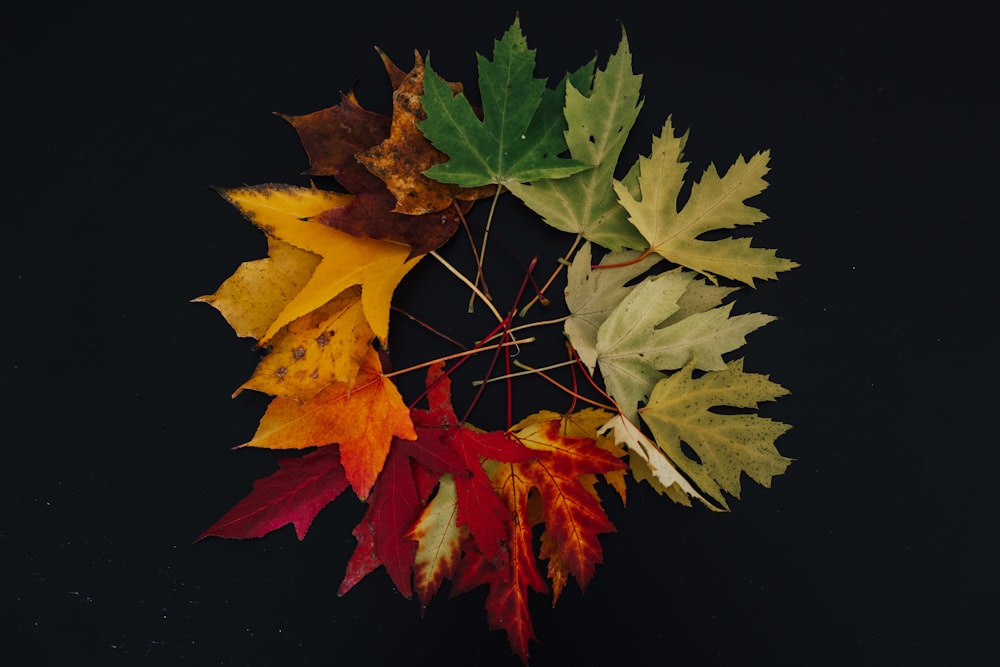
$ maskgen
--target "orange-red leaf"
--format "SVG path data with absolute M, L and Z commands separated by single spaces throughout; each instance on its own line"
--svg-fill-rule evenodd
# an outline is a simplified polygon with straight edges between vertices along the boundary
M 616 531 L 603 509 L 588 476 L 624 469 L 625 464 L 608 451 L 598 446 L 593 438 L 570 437 L 563 435 L 563 421 L 559 415 L 552 419 L 544 413 L 526 419 L 512 429 L 515 439 L 536 453 L 537 460 L 513 465 L 509 476 L 515 476 L 528 486 L 539 490 L 546 530 L 555 541 L 557 552 L 581 587 L 586 588 L 597 564 L 603 561 L 598 534 Z M 506 472 L 500 479 L 494 478 L 494 485 L 508 484 Z M 531 523 L 525 513 L 522 524 Z
M 253 438 L 242 446 L 276 449 L 293 449 L 339 443 L 342 462 L 347 477 L 359 498 L 366 498 L 383 466 L 394 436 L 410 440 L 417 438 L 409 412 L 393 382 L 382 376 L 378 353 L 371 348 L 352 389 L 345 383 L 332 383 L 307 402 L 280 397 L 273 399 L 263 417 Z

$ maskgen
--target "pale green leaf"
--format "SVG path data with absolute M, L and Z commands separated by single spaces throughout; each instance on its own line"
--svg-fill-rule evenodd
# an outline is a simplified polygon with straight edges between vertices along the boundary
M 593 374 L 597 360 L 596 346 L 598 329 L 612 311 L 633 288 L 626 283 L 636 278 L 662 260 L 659 256 L 651 255 L 635 263 L 612 268 L 592 269 L 592 247 L 588 241 L 578 251 L 567 271 L 566 303 L 571 313 L 564 325 L 564 332 L 582 360 Z M 619 251 L 607 254 L 600 263 L 606 266 L 634 261 L 641 254 L 636 251 Z
M 726 367 L 722 354 L 741 348 L 746 342 L 746 335 L 773 320 L 773 316 L 755 313 L 731 316 L 732 303 L 691 314 L 670 324 L 660 326 L 680 309 L 679 302 L 694 278 L 693 272 L 676 269 L 646 279 L 634 288 L 599 327 L 596 346 L 599 366 L 609 393 L 616 401 L 622 413 L 634 421 L 637 404 L 645 399 L 654 385 L 663 377 L 658 371 L 679 369 L 693 359 L 698 370 L 720 370 Z

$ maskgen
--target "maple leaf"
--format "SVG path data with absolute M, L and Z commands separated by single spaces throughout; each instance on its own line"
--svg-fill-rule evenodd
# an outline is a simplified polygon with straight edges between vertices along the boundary
M 725 175 L 720 176 L 711 163 L 699 182 L 694 183 L 683 207 L 678 212 L 677 197 L 682 187 L 687 164 L 681 161 L 686 136 L 676 137 L 669 117 L 660 136 L 654 136 L 649 157 L 641 157 L 636 164 L 638 192 L 624 183 L 616 181 L 614 188 L 631 221 L 647 240 L 651 249 L 669 260 L 702 273 L 714 282 L 717 274 L 754 286 L 754 279 L 775 279 L 778 273 L 798 266 L 795 262 L 777 257 L 774 250 L 751 247 L 749 238 L 731 238 L 700 240 L 699 236 L 710 231 L 754 224 L 768 218 L 761 211 L 745 204 L 745 200 L 762 192 L 768 186 L 763 177 L 768 171 L 769 151 L 758 152 L 747 161 L 741 155 Z
M 260 339 L 263 344 L 289 323 L 322 307 L 346 289 L 355 285 L 362 285 L 361 301 L 365 316 L 380 342 L 387 343 L 390 301 L 396 286 L 422 256 L 410 258 L 410 247 L 402 243 L 356 237 L 315 221 L 315 217 L 326 211 L 346 205 L 353 199 L 353 195 L 286 185 L 269 184 L 221 190 L 222 195 L 268 235 L 319 256 L 320 260 L 306 284 L 286 303 Z
M 357 237 L 406 243 L 410 248 L 410 257 L 422 255 L 443 245 L 456 231 L 460 221 L 460 213 L 454 210 L 440 210 L 436 214 L 420 215 L 404 215 L 396 210 L 397 200 L 384 181 L 385 173 L 372 173 L 359 157 L 390 139 L 390 121 L 388 117 L 362 109 L 353 94 L 344 95 L 341 104 L 303 116 L 283 116 L 297 131 L 311 165 L 306 174 L 332 176 L 354 196 L 339 206 L 319 212 L 311 219 Z M 397 128 L 395 142 L 400 153 L 419 152 L 423 146 L 403 143 L 407 138 L 427 144 L 422 135 L 401 137 Z M 397 86 L 405 80 L 390 63 L 385 63 L 391 78 Z M 468 203 L 464 203 L 461 212 L 468 211 Z M 450 202 L 442 202 L 442 209 L 448 206 Z
M 632 422 L 620 414 L 614 416 L 600 428 L 599 433 L 613 432 L 615 442 L 626 445 L 631 454 L 630 465 L 636 481 L 646 481 L 658 492 L 685 506 L 691 506 L 690 498 L 695 498 L 713 510 L 718 509 L 696 490 L 657 445 Z
M 475 549 L 469 549 L 454 580 L 454 590 L 459 594 L 484 583 L 489 585 L 486 603 L 490 628 L 506 630 L 512 650 L 526 662 L 529 641 L 535 637 L 529 611 L 528 591 L 546 592 L 547 587 L 539 572 L 533 545 L 533 514 L 539 514 L 545 527 L 544 555 L 573 576 L 584 590 L 603 557 L 598 535 L 616 530 L 601 507 L 600 498 L 593 489 L 594 475 L 625 469 L 625 465 L 612 453 L 597 445 L 594 438 L 567 436 L 566 431 L 575 427 L 560 414 L 543 411 L 524 419 L 508 431 L 512 438 L 533 452 L 535 459 L 521 462 L 484 461 L 484 466 L 510 514 L 507 523 L 510 540 L 508 567 L 501 569 Z M 531 508 L 537 502 L 540 509 Z
M 508 462 L 524 462 L 534 459 L 534 452 L 511 439 L 507 433 L 498 431 L 485 432 L 460 422 L 453 410 L 450 397 L 450 379 L 443 373 L 442 364 L 436 364 L 428 369 L 428 386 L 433 388 L 428 397 L 430 409 L 423 415 L 415 410 L 414 419 L 419 428 L 429 428 L 437 431 L 442 442 L 457 454 L 468 474 L 454 478 L 459 501 L 457 519 L 458 526 L 467 526 L 471 536 L 483 556 L 500 568 L 505 568 L 508 557 L 508 532 L 505 524 L 509 517 L 507 509 L 496 494 L 492 483 L 483 468 L 483 459 Z
M 540 492 L 546 530 L 552 534 L 558 546 L 558 552 L 583 590 L 587 588 L 596 564 L 602 562 L 602 551 L 596 535 L 616 530 L 601 507 L 600 500 L 580 481 L 580 476 L 625 469 L 625 464 L 606 450 L 597 446 L 594 437 L 572 437 L 565 435 L 565 426 L 562 416 L 545 410 L 521 421 L 511 429 L 516 440 L 536 453 L 545 452 L 533 461 L 509 464 L 517 476 Z M 501 479 L 506 480 L 506 473 L 501 473 Z
M 297 449 L 339 443 L 341 460 L 347 477 L 359 498 L 366 498 L 385 462 L 393 437 L 412 440 L 417 438 L 409 412 L 394 384 L 382 375 L 378 353 L 372 348 L 359 372 L 354 386 L 336 382 L 330 384 L 306 402 L 276 396 L 270 403 L 252 439 L 240 446 L 276 449 Z
M 395 200 L 393 212 L 417 215 L 443 210 L 451 205 L 455 199 L 470 200 L 491 196 L 495 193 L 495 185 L 470 189 L 428 178 L 423 172 L 432 166 L 448 159 L 432 145 L 418 128 L 418 124 L 427 117 L 419 101 L 423 92 L 424 62 L 418 51 L 414 53 L 414 65 L 408 73 L 401 72 L 383 52 L 379 52 L 394 83 L 392 120 L 389 137 L 370 148 L 357 154 L 358 161 L 385 183 Z M 462 92 L 461 84 L 449 83 L 452 92 Z
M 319 176 L 332 176 L 343 186 L 351 192 L 375 190 L 379 187 L 379 179 L 356 160 L 356 155 L 381 142 L 390 135 L 390 117 L 361 108 L 353 91 L 343 95 L 340 104 L 300 116 L 277 114 L 295 128 L 311 167 L 303 173 Z
M 419 436 L 415 441 L 396 439 L 368 499 L 369 507 L 365 515 L 354 531 L 359 543 L 350 560 L 338 594 L 343 595 L 366 575 L 383 565 L 400 593 L 408 598 L 412 595 L 411 575 L 418 543 L 407 534 L 417 520 L 441 473 L 466 474 L 461 462 L 435 439 Z
M 274 238 L 268 238 L 268 257 L 242 263 L 233 274 L 222 283 L 215 293 L 198 297 L 192 301 L 207 303 L 220 312 L 239 337 L 261 339 L 292 297 L 307 284 L 321 258 L 309 252 Z
M 384 564 L 400 592 L 409 597 L 411 593 L 411 572 L 418 542 L 408 534 L 419 518 L 427 498 L 441 474 L 450 474 L 455 485 L 457 502 L 455 522 L 459 529 L 468 531 L 492 563 L 499 567 L 506 567 L 508 534 L 506 528 L 507 510 L 496 494 L 482 466 L 481 457 L 487 454 L 502 460 L 529 460 L 535 454 L 499 432 L 485 433 L 460 424 L 450 404 L 450 383 L 438 362 L 428 369 L 429 410 L 411 409 L 417 437 L 413 442 L 396 441 L 369 499 L 370 507 L 363 521 L 355 530 L 358 544 L 340 588 L 342 595 L 372 570 Z M 422 476 L 426 483 L 419 483 L 424 468 L 434 474 Z M 431 590 L 426 587 L 417 590 L 426 596 Z M 413 468 L 407 462 L 407 456 L 414 460 Z
M 426 607 L 446 579 L 453 580 L 456 574 L 464 542 L 469 538 L 467 527 L 459 525 L 457 520 L 459 500 L 454 478 L 447 474 L 440 477 L 437 492 L 423 510 L 418 519 L 407 533 L 408 538 L 417 542 L 413 565 L 413 583 L 422 607 Z
M 506 185 L 511 192 L 542 217 L 546 223 L 560 230 L 575 233 L 614 250 L 625 248 L 646 248 L 647 242 L 628 218 L 627 212 L 619 203 L 613 185 L 615 168 L 623 146 L 642 106 L 639 94 L 642 77 L 632 72 L 632 60 L 624 27 L 618 50 L 610 56 L 605 69 L 596 71 L 592 81 L 578 89 L 571 81 L 566 88 L 565 116 L 568 122 L 565 138 L 571 157 L 594 167 L 560 179 L 546 179 L 527 184 L 513 182 Z
M 567 272 L 567 286 L 565 290 L 565 298 L 570 314 L 564 325 L 564 332 L 587 367 L 593 372 L 597 361 L 597 334 L 600 327 L 618 304 L 630 293 L 633 287 L 625 285 L 643 274 L 662 259 L 655 254 L 639 259 L 639 253 L 632 251 L 620 251 L 607 254 L 600 263 L 604 266 L 618 265 L 611 268 L 592 269 L 592 245 L 587 241 L 577 252 Z
M 560 178 L 587 169 L 590 165 L 559 156 L 568 149 L 563 134 L 567 126 L 563 114 L 566 79 L 561 80 L 555 89 L 546 89 L 546 80 L 534 77 L 535 51 L 527 48 L 527 42 L 520 28 L 519 18 L 515 18 L 514 23 L 494 45 L 493 61 L 477 54 L 479 81 L 483 119 L 479 118 L 463 92 L 455 95 L 447 83 L 433 70 L 429 56 L 425 62 L 424 92 L 420 100 L 428 118 L 418 124 L 421 131 L 437 149 L 448 155 L 448 161 L 430 167 L 425 173 L 430 178 L 471 188 L 494 184 L 505 185 L 544 178 Z M 585 81 L 589 70 L 586 66 L 574 75 Z
M 295 320 L 284 327 L 271 339 L 269 352 L 259 363 L 252 377 L 238 388 L 234 396 L 246 388 L 277 396 L 308 400 L 331 382 L 342 382 L 352 387 L 361 366 L 367 355 L 375 336 L 363 314 L 360 286 L 352 286 L 323 306 Z
M 660 371 L 678 369 L 693 359 L 699 370 L 716 370 L 726 367 L 722 355 L 745 345 L 747 334 L 775 319 L 768 315 L 753 313 L 730 316 L 733 303 L 694 313 L 661 327 L 679 308 L 678 302 L 693 280 L 694 272 L 676 269 L 643 279 L 612 311 L 599 328 L 596 343 L 597 358 L 608 392 L 615 400 L 622 413 L 633 422 L 637 420 L 636 407 L 663 376 Z
M 677 466 L 703 491 L 728 509 L 723 491 L 739 499 L 741 472 L 760 484 L 769 488 L 772 477 L 784 472 L 791 460 L 779 454 L 773 442 L 790 426 L 753 414 L 720 414 L 711 408 L 725 407 L 749 409 L 788 393 L 786 389 L 771 381 L 768 376 L 743 372 L 743 359 L 728 362 L 724 370 L 706 373 L 695 379 L 692 374 L 696 366 L 693 362 L 658 383 L 652 391 L 648 405 L 638 412 L 653 434 L 657 444 Z M 683 452 L 682 441 L 695 453 L 697 460 Z
M 197 540 L 210 536 L 230 538 L 248 538 L 261 537 L 289 523 L 293 524 L 299 541 L 303 540 L 315 516 L 347 488 L 348 482 L 341 465 L 338 448 L 328 445 L 300 457 L 279 459 L 279 471 L 256 481 L 250 494 L 238 503 L 202 534 Z

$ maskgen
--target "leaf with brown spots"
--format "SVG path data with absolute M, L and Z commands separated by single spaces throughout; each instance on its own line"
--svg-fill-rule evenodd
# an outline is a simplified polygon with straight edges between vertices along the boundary
M 259 363 L 252 377 L 240 387 L 234 396 L 246 388 L 277 396 L 307 400 L 332 382 L 341 382 L 353 387 L 358 372 L 376 336 L 364 316 L 361 286 L 356 285 L 346 289 L 327 303 L 286 325 L 271 339 L 269 352 Z
M 495 185 L 469 189 L 453 184 L 436 181 L 425 176 L 423 172 L 432 166 L 446 161 L 448 157 L 432 146 L 416 125 L 427 118 L 419 101 L 423 91 L 424 61 L 415 50 L 413 68 L 405 74 L 393 92 L 393 113 L 389 138 L 358 155 L 358 160 L 383 181 L 395 198 L 395 212 L 417 215 L 448 209 L 455 199 L 467 201 L 493 196 L 497 190 Z M 390 77 L 399 70 L 384 52 L 379 51 Z M 455 95 L 462 91 L 462 84 L 448 83 Z

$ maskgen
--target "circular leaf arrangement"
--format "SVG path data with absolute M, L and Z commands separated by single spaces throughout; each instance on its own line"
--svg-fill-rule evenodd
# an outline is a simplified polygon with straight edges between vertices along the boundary
M 767 216 L 745 202 L 766 189 L 769 153 L 740 157 L 721 175 L 711 164 L 680 198 L 686 182 L 685 142 L 668 117 L 646 156 L 620 165 L 621 151 L 643 104 L 625 33 L 602 67 L 596 57 L 552 86 L 534 75 L 535 59 L 516 18 L 487 58 L 479 55 L 478 106 L 472 105 L 461 84 L 446 81 L 418 52 L 408 72 L 381 54 L 393 89 L 391 117 L 364 109 L 351 92 L 335 106 L 285 120 L 296 130 L 309 161 L 310 187 L 270 184 L 217 190 L 268 238 L 268 257 L 245 262 L 212 294 L 198 298 L 220 311 L 239 336 L 254 338 L 263 354 L 253 375 L 241 387 L 273 396 L 248 447 L 296 451 L 201 536 L 257 538 L 290 523 L 302 540 L 318 512 L 349 489 L 368 507 L 353 533 L 358 542 L 339 590 L 342 595 L 368 574 L 383 566 L 398 591 L 426 606 L 447 579 L 454 594 L 486 585 L 489 627 L 506 631 L 512 651 L 526 663 L 532 630 L 528 596 L 548 593 L 554 603 L 570 577 L 585 589 L 602 558 L 600 535 L 615 530 L 604 509 L 599 484 L 625 499 L 629 476 L 682 505 L 727 511 L 730 497 L 739 497 L 742 474 L 765 486 L 790 463 L 774 446 L 788 426 L 756 414 L 758 405 L 788 392 L 765 375 L 748 373 L 735 353 L 751 333 L 776 318 L 760 313 L 733 314 L 732 293 L 795 267 L 796 263 L 718 231 L 762 222 Z M 491 227 L 499 199 L 514 196 L 540 223 L 566 234 L 570 247 L 545 280 L 536 280 L 537 258 L 527 265 L 514 298 L 503 304 L 488 287 Z M 469 312 L 489 313 L 489 325 L 472 341 L 458 341 L 392 302 L 396 290 L 418 263 L 431 264 L 469 295 Z M 390 367 L 391 313 L 397 311 L 455 347 L 454 352 L 402 368 Z M 526 378 L 543 379 L 566 394 L 569 406 L 543 406 L 523 417 L 512 413 L 514 390 Z M 489 386 L 506 395 L 488 404 L 506 411 L 506 429 L 478 429 L 468 418 Z M 565 344 L 561 357 L 523 363 L 540 328 L 561 328 Z M 472 359 L 489 361 L 473 386 L 453 383 L 454 372 Z M 444 249 L 464 248 L 475 270 L 463 272 L 445 257 Z M 419 391 L 403 392 L 399 381 L 416 373 Z M 474 229 L 468 215 L 487 208 L 485 225 Z M 563 285 L 564 309 L 549 297 Z M 544 306 L 544 319 L 527 317 Z M 453 394 L 467 407 L 456 412 Z

